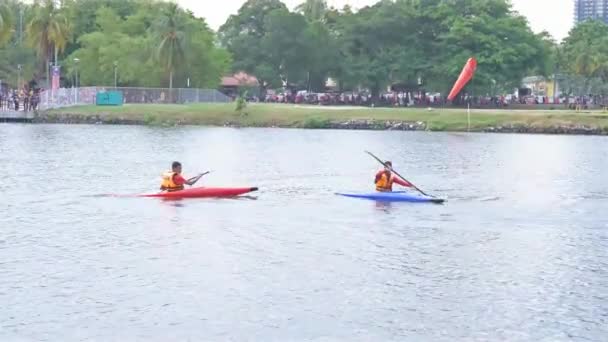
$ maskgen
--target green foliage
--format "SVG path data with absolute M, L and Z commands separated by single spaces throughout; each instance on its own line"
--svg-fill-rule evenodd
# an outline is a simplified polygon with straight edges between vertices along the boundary
M 220 29 L 219 34 L 221 41 L 235 57 L 233 67 L 234 71 L 243 71 L 256 75 L 263 91 L 267 87 L 278 87 L 289 84 L 316 90 L 323 90 L 327 75 L 339 57 L 328 29 L 323 23 L 327 7 L 326 2 L 319 0 L 312 0 L 299 7 L 299 12 L 290 12 L 280 0 L 249 0 L 244 4 L 236 15 L 231 16 Z
M 169 73 L 169 87 L 171 90 L 173 83 L 173 74 L 177 66 L 185 61 L 185 56 L 186 43 L 187 35 L 187 19 L 184 14 L 180 10 L 177 4 L 171 3 L 163 12 L 162 14 L 154 24 L 151 29 L 153 35 L 154 41 L 157 45 L 155 57 L 165 71 Z
M 342 90 L 366 88 L 376 95 L 390 85 L 397 83 L 412 90 L 423 89 L 447 93 L 467 59 L 472 56 L 478 59 L 477 73 L 467 89 L 477 94 L 502 92 L 517 87 L 524 76 L 561 74 L 560 88 L 579 93 L 608 93 L 608 26 L 599 22 L 586 22 L 573 29 L 567 39 L 558 46 L 547 33 L 533 34 L 525 18 L 514 12 L 508 0 L 415 0 L 381 1 L 357 11 L 346 6 L 342 9 L 331 8 L 326 0 L 304 0 L 292 13 L 281 0 L 247 0 L 235 15 L 229 18 L 216 35 L 203 20 L 173 3 L 154 0 L 38 0 L 22 3 L 17 0 L 0 0 L 0 79 L 16 84 L 18 63 L 22 65 L 22 80 L 45 79 L 48 62 L 56 59 L 65 75 L 73 76 L 78 71 L 81 85 L 113 85 L 116 69 L 120 86 L 185 86 L 189 79 L 191 87 L 216 87 L 221 77 L 229 71 L 244 71 L 257 77 L 263 96 L 266 89 L 289 85 L 321 92 L 328 77 L 335 79 Z M 25 44 L 20 45 L 18 31 L 20 8 L 24 15 Z
M 233 70 L 238 71 L 242 70 L 256 76 L 262 88 L 281 86 L 280 78 L 278 72 L 280 65 L 276 65 L 277 58 L 272 58 L 271 53 L 262 46 L 265 42 L 267 46 L 269 41 L 266 37 L 270 34 L 268 25 L 277 21 L 268 19 L 274 11 L 281 11 L 274 13 L 275 18 L 288 12 L 286 6 L 279 0 L 247 0 L 236 15 L 231 15 L 225 24 L 221 26 L 218 34 L 221 42 L 230 52 L 234 58 Z
M 40 59 L 42 70 L 46 70 L 46 66 L 54 54 L 53 63 L 58 65 L 58 54 L 62 53 L 66 48 L 72 37 L 72 28 L 68 17 L 67 17 L 65 8 L 60 8 L 54 0 L 36 0 L 31 9 L 31 16 L 28 21 L 26 28 L 26 33 L 28 41 L 31 47 L 35 48 Z
M 244 114 L 244 110 L 245 110 L 247 106 L 247 102 L 246 98 L 247 94 L 246 92 L 243 94 L 241 94 L 237 97 L 236 102 L 236 107 L 235 111 L 242 115 Z
M 307 0 L 296 7 L 296 11 L 304 15 L 308 21 L 313 22 L 317 22 L 324 21 L 328 7 L 326 0 Z
M 329 8 L 324 0 L 306 0 L 291 14 L 279 0 L 250 0 L 219 29 L 222 42 L 234 56 L 234 69 L 253 73 L 267 86 L 279 86 L 282 81 L 321 91 L 328 76 L 335 78 L 343 88 L 366 87 L 376 95 L 387 86 L 396 83 L 404 84 L 411 89 L 417 89 L 421 78 L 425 87 L 447 93 L 466 61 L 471 55 L 478 59 L 479 65 L 474 84 L 479 89 L 509 89 L 519 85 L 522 78 L 530 73 L 548 74 L 554 66 L 550 57 L 555 45 L 548 36 L 534 34 L 523 17 L 512 11 L 510 3 L 504 0 L 476 0 L 380 1 L 376 5 L 353 12 L 348 6 L 341 10 Z
M 143 120 L 144 124 L 152 126 L 161 124 L 157 116 L 153 114 L 147 113 L 145 114 L 144 115 Z
M 329 128 L 331 125 L 331 120 L 327 119 L 324 119 L 313 117 L 306 119 L 302 125 L 302 128 L 315 129 L 322 129 Z
M 0 78 L 5 83 L 15 84 L 17 80 L 17 64 L 23 65 L 21 74 L 24 81 L 34 79 L 45 81 L 48 62 L 56 62 L 61 66 L 65 81 L 70 82 L 78 70 L 81 85 L 114 85 L 115 64 L 120 86 L 138 86 L 157 87 L 175 84 L 185 88 L 188 78 L 192 87 L 216 87 L 222 77 L 230 68 L 232 60 L 228 51 L 216 45 L 216 38 L 203 19 L 194 17 L 192 13 L 174 4 L 152 0 L 37 0 L 32 3 L 15 0 L 0 0 Z M 24 46 L 19 45 L 19 9 L 23 9 Z
M 24 84 L 33 78 L 36 71 L 37 61 L 35 54 L 30 48 L 15 46 L 10 48 L 0 49 L 0 75 L 0 80 L 2 80 L 2 84 L 8 84 L 16 87 L 19 77 L 21 78 L 21 84 Z M 21 71 L 19 75 L 18 65 L 21 65 Z
M 442 67 L 438 68 L 437 75 L 446 74 L 456 78 L 463 63 L 468 56 L 475 56 L 478 60 L 478 71 L 475 78 L 475 83 L 487 87 L 495 80 L 497 84 L 507 87 L 518 86 L 522 78 L 530 71 L 538 68 L 541 61 L 541 53 L 543 46 L 540 40 L 532 33 L 523 17 L 511 14 L 510 9 L 503 1 L 488 1 L 488 7 L 483 7 L 479 1 L 470 0 L 461 8 L 461 15 L 451 16 L 444 19 L 444 23 L 451 26 L 440 37 L 446 47 L 439 63 Z M 446 5 L 458 15 L 458 7 L 454 5 Z
M 192 87 L 215 87 L 228 69 L 231 59 L 226 51 L 215 46 L 213 34 L 202 19 L 195 18 L 190 12 L 186 12 L 175 4 L 128 0 L 137 4 L 135 11 L 130 14 L 128 8 L 122 11 L 128 15 L 123 16 L 115 9 L 108 7 L 100 7 L 96 14 L 96 31 L 83 35 L 78 42 L 81 46 L 68 59 L 80 58 L 79 68 L 83 85 L 92 84 L 113 84 L 115 61 L 118 69 L 118 84 L 125 86 L 148 86 L 152 87 L 177 85 L 185 88 L 188 78 Z
M 560 48 L 558 57 L 562 72 L 564 72 L 568 75 L 564 83 L 570 86 L 570 90 L 578 95 L 593 93 L 597 93 L 604 94 L 608 93 L 607 85 L 608 81 L 608 25 L 598 21 L 589 21 L 580 24 L 571 30 L 569 36 L 565 39 Z
M 13 33 L 14 18 L 10 7 L 7 3 L 3 1 L 4 2 L 0 2 L 0 45 L 4 45 L 8 41 L 9 41 Z

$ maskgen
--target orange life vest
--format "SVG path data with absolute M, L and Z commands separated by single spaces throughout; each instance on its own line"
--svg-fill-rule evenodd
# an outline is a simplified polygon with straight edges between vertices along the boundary
M 175 172 L 171 171 L 162 174 L 162 181 L 160 189 L 164 191 L 170 191 L 168 192 L 183 190 L 185 186 L 175 184 L 173 178 L 176 174 Z
M 393 176 L 392 174 L 387 171 L 383 171 L 379 177 L 377 175 L 375 182 L 377 192 L 378 191 L 384 192 L 388 192 L 392 191 L 392 186 L 394 181 Z

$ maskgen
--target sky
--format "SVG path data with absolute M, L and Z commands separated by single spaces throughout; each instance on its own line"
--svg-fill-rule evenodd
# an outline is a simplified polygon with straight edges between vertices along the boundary
M 566 37 L 573 24 L 574 6 L 574 0 L 511 0 L 515 10 L 527 17 L 534 32 L 548 31 L 558 41 Z M 246 0 L 174 0 L 184 7 L 193 11 L 195 15 L 205 18 L 210 27 L 216 30 L 222 25 L 231 14 L 235 14 Z M 354 8 L 358 8 L 375 3 L 378 0 L 328 0 L 328 4 L 341 9 L 345 4 L 349 4 Z M 304 0 L 284 0 L 282 1 L 292 9 Z

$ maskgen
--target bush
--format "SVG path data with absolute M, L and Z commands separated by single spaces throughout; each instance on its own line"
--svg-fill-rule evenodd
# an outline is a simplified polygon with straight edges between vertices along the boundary
M 246 101 L 247 92 L 243 92 L 245 93 L 239 95 L 236 100 L 236 106 L 235 111 L 242 115 L 244 114 L 246 115 L 247 113 L 243 111 L 246 109 L 247 105 L 247 99 Z
M 144 119 L 143 120 L 145 125 L 158 125 L 159 123 L 158 118 L 153 114 L 148 113 L 144 115 Z
M 331 123 L 329 119 L 310 118 L 303 122 L 303 128 L 316 129 L 318 129 L 329 128 Z

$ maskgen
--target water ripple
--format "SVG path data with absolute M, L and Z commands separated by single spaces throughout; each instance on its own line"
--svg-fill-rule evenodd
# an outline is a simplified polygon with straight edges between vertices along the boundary
M 605 214 L 608 196 L 608 182 L 603 171 L 608 163 L 608 139 L 593 137 L 282 130 L 266 129 L 172 128 L 48 125 L 0 125 L 0 169 L 6 177 L 0 186 L 4 198 L 0 209 L 0 300 L 0 340 L 192 340 L 431 341 L 544 340 L 604 341 L 608 333 L 608 225 Z M 202 180 L 204 185 L 258 186 L 261 190 L 250 197 L 240 199 L 164 201 L 126 196 L 156 190 L 159 173 L 175 158 L 182 161 L 188 174 L 210 169 L 217 171 Z M 423 189 L 450 200 L 443 206 L 412 205 L 405 203 L 386 204 L 335 197 L 336 191 L 369 191 L 378 165 L 361 151 L 372 150 L 393 161 L 398 170 Z

